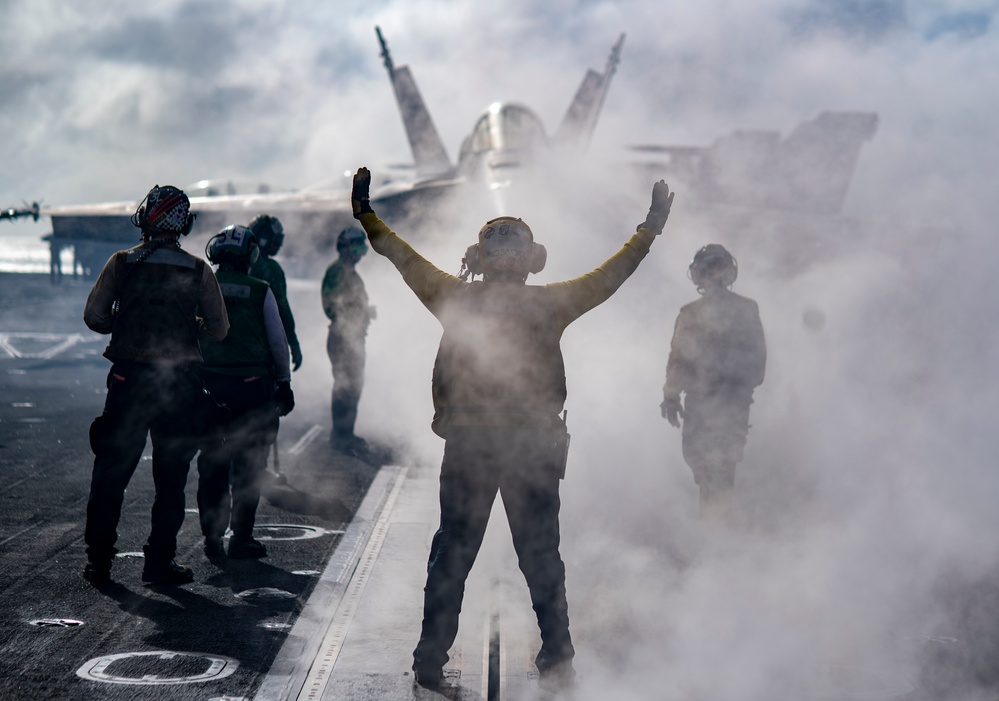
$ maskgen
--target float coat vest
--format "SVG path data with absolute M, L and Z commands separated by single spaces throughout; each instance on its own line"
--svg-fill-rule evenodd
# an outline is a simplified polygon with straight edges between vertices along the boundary
M 268 283 L 245 274 L 231 271 L 218 271 L 216 276 L 225 301 L 230 323 L 229 333 L 221 342 L 208 339 L 202 341 L 201 347 L 206 371 L 246 377 L 273 375 L 273 363 L 264 322 L 264 303 L 269 287 Z
M 206 262 L 177 248 L 169 247 L 158 248 L 142 260 L 143 249 L 138 247 L 115 253 L 116 279 L 123 282 L 117 292 L 118 308 L 110 341 L 104 355 L 112 361 L 129 360 L 140 362 L 199 362 L 202 358 L 199 350 L 196 314 L 200 283 Z

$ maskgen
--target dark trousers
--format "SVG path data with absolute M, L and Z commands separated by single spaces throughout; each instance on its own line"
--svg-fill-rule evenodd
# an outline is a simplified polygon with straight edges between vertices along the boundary
M 682 449 L 684 457 L 704 495 L 709 497 L 721 493 L 731 492 L 734 487 L 736 465 L 742 460 L 748 433 L 750 406 L 752 402 L 751 392 L 717 392 L 708 393 L 687 393 L 684 404 L 684 419 L 682 431 Z
M 434 537 L 429 558 L 421 638 L 413 654 L 416 667 L 439 669 L 449 660 L 447 652 L 456 638 L 465 582 L 481 544 L 495 496 L 501 494 L 520 568 L 526 579 L 541 633 L 542 647 L 536 660 L 540 669 L 571 659 L 574 653 L 570 637 L 565 587 L 565 567 L 559 553 L 559 478 L 551 432 L 518 428 L 452 428 L 445 447 L 440 482 L 441 525 Z
M 202 451 L 198 459 L 199 482 L 197 496 L 202 533 L 206 537 L 221 538 L 230 526 L 235 537 L 251 538 L 260 497 L 260 478 L 266 466 L 267 452 L 278 423 L 274 399 L 274 380 L 269 376 L 246 378 L 205 372 L 205 385 L 216 400 L 229 408 L 229 417 L 218 425 L 218 429 L 202 442 Z
M 108 391 L 103 414 L 95 420 L 91 428 L 91 444 L 95 454 L 85 530 L 88 558 L 94 561 L 110 560 L 116 553 L 117 531 L 125 490 L 140 460 L 148 434 L 153 442 L 152 473 L 155 489 L 151 518 L 151 532 L 144 549 L 148 561 L 170 561 L 176 553 L 176 538 L 184 519 L 185 501 L 184 490 L 191 460 L 197 450 L 192 423 L 198 398 L 198 385 L 189 364 L 157 365 L 117 361 L 112 367 L 107 380 Z
M 331 364 L 334 381 L 331 404 L 331 410 L 334 436 L 353 436 L 358 406 L 363 388 L 365 359 L 364 336 L 356 337 L 343 334 L 331 324 L 328 335 L 327 349 Z

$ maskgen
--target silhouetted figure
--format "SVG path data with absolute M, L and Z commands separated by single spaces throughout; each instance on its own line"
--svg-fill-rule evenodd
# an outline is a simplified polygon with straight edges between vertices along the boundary
M 321 296 L 324 312 L 330 321 L 327 346 L 334 382 L 331 401 L 332 429 L 331 440 L 334 446 L 353 452 L 364 452 L 368 446 L 354 432 L 358 406 L 364 383 L 365 353 L 365 339 L 370 322 L 374 317 L 374 308 L 370 306 L 363 282 L 356 270 L 356 265 L 367 252 L 364 232 L 355 226 L 341 231 L 336 242 L 338 258 L 328 266 L 321 284 Z
M 184 519 L 185 500 L 184 491 L 190 462 L 196 452 L 197 416 L 204 393 L 196 372 L 201 363 L 199 336 L 222 340 L 229 327 L 226 309 L 217 281 L 206 262 L 180 249 L 179 237 L 188 234 L 194 221 L 186 194 L 177 188 L 156 186 L 150 190 L 131 221 L 142 230 L 142 244 L 114 254 L 105 264 L 85 304 L 84 321 L 91 330 L 112 336 L 104 354 L 112 363 L 103 415 L 94 420 L 89 433 L 95 456 L 85 531 L 88 559 L 84 576 L 96 585 L 109 583 L 124 492 L 138 464 L 149 433 L 153 448 L 152 472 L 155 486 L 151 533 L 143 548 L 145 556 L 142 580 L 160 584 L 179 584 L 193 581 L 192 569 L 174 562 L 177 535 Z
M 278 417 L 288 414 L 294 406 L 288 345 L 274 294 L 267 283 L 248 274 L 249 267 L 259 254 L 259 246 L 247 226 L 229 225 L 210 240 L 206 248 L 208 259 L 218 265 L 217 277 L 228 311 L 231 326 L 224 341 L 204 340 L 201 345 L 204 362 L 202 373 L 207 390 L 229 411 L 219 413 L 215 425 L 219 430 L 207 433 L 198 461 L 199 483 L 197 496 L 205 555 L 214 562 L 224 557 L 223 537 L 228 527 L 232 531 L 227 556 L 233 559 L 266 557 L 266 547 L 252 537 L 261 491 L 261 479 L 266 466 L 268 448 L 278 430 Z
M 736 464 L 742 460 L 749 427 L 749 413 L 754 389 L 763 382 L 766 362 L 765 337 L 756 302 L 729 291 L 739 272 L 735 258 L 720 244 L 708 244 L 697 252 L 687 272 L 702 298 L 682 307 L 676 321 L 666 371 L 662 415 L 676 428 L 683 419 L 682 444 L 684 458 L 691 469 L 700 492 L 701 519 L 717 523 L 729 523 L 732 516 Z
M 439 686 L 449 650 L 456 636 L 465 582 L 479 549 L 496 493 L 501 493 L 521 569 L 526 578 L 543 641 L 535 662 L 543 678 L 560 681 L 572 679 L 574 651 L 570 636 L 565 587 L 565 568 L 559 553 L 559 481 L 564 473 L 565 424 L 560 416 L 566 397 L 566 380 L 559 338 L 571 322 L 609 298 L 637 268 L 666 222 L 673 196 L 664 182 L 655 184 L 649 216 L 621 249 L 596 270 L 575 279 L 543 286 L 525 285 L 528 274 L 542 271 L 547 254 L 524 221 L 508 216 L 490 220 L 479 231 L 478 242 L 466 251 L 461 278 L 445 273 L 417 253 L 373 214 L 369 198 L 370 171 L 362 167 L 353 178 L 352 209 L 367 233 L 372 248 L 392 261 L 415 294 L 444 327 L 433 375 L 434 431 L 446 440 L 440 480 L 441 521 L 430 551 L 421 638 L 413 654 L 416 683 L 429 687 Z
M 299 341 L 296 334 L 294 318 L 288 300 L 286 279 L 282 266 L 272 257 L 277 255 L 283 244 L 284 238 L 283 226 L 277 218 L 266 214 L 262 214 L 254 218 L 248 225 L 249 230 L 253 233 L 259 246 L 259 258 L 251 265 L 249 274 L 268 283 L 277 301 L 281 319 L 290 349 L 292 370 L 299 370 L 303 359 Z

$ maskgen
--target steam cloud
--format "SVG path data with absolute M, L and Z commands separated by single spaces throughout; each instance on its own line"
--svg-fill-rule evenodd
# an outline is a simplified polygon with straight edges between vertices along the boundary
M 154 182 L 183 185 L 206 176 L 252 177 L 295 187 L 408 158 L 408 149 L 374 39 L 373 25 L 381 25 L 397 63 L 411 66 L 452 158 L 479 111 L 497 98 L 522 101 L 554 131 L 586 66 L 600 68 L 619 31 L 629 35 L 590 153 L 595 167 L 579 179 L 550 174 L 521 212 L 549 253 L 549 266 L 533 283 L 557 281 L 589 271 L 616 250 L 644 217 L 652 184 L 629 179 L 624 146 L 632 143 L 707 144 L 739 128 L 789 129 L 827 109 L 877 111 L 881 127 L 862 152 L 844 214 L 871 223 L 872 239 L 829 242 L 827 257 L 788 271 L 773 264 L 796 241 L 711 228 L 690 205 L 680 182 L 671 221 L 636 274 L 612 299 L 572 325 L 564 337 L 573 445 L 563 493 L 563 545 L 573 633 L 580 642 L 581 698 L 754 699 L 816 697 L 843 678 L 872 674 L 947 689 L 947 698 L 972 701 L 994 690 L 997 647 L 995 593 L 986 583 L 999 569 L 996 455 L 997 354 L 993 227 L 999 211 L 994 185 L 999 50 L 994 3 L 978 0 L 945 2 L 777 0 L 753 3 L 513 2 L 499 6 L 439 1 L 371 3 L 169 2 L 147 7 L 119 1 L 66 3 L 14 0 L 0 28 L 1 162 L 0 205 L 40 197 L 53 204 L 138 198 Z M 748 527 L 738 537 L 705 540 L 696 519 L 696 491 L 675 432 L 658 414 L 666 355 L 676 311 L 696 294 L 684 272 L 697 247 L 722 237 L 741 263 L 735 290 L 759 301 L 770 353 L 766 383 L 757 391 L 746 457 L 736 475 Z M 418 462 L 438 462 L 442 444 L 429 432 L 429 379 L 440 328 L 385 261 L 371 254 L 358 266 L 379 314 L 368 338 L 369 362 L 358 432 L 403 439 Z M 426 257 L 453 273 L 482 220 L 477 211 L 446 230 L 401 231 Z M 316 382 L 295 382 L 326 397 L 325 328 L 300 328 Z M 941 233 L 915 243 L 911 232 L 929 224 Z

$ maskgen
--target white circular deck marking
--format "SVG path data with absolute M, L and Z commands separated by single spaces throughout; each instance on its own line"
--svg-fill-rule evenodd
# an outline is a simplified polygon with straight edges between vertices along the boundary
M 78 627 L 84 625 L 84 622 L 79 620 L 62 618 L 48 618 L 44 619 L 31 620 L 30 625 L 41 627 L 46 627 L 69 628 Z
M 258 540 L 276 541 L 281 540 L 293 540 L 317 538 L 329 534 L 342 534 L 343 530 L 328 530 L 318 527 L 302 525 L 288 524 L 257 524 L 254 528 L 255 532 L 263 531 L 268 532 L 274 532 L 291 531 L 290 535 L 255 535 Z
M 258 627 L 264 628 L 266 630 L 286 630 L 291 628 L 293 625 L 286 622 L 274 621 L 264 621 L 260 623 L 259 622 Z
M 243 591 L 235 594 L 235 597 L 250 601 L 276 599 L 292 599 L 297 598 L 297 594 L 271 587 L 263 587 Z
M 141 685 L 145 686 L 199 683 L 217 680 L 232 675 L 239 666 L 238 661 L 227 657 L 197 653 L 158 650 L 154 651 L 123 653 L 91 659 L 75 672 L 81 678 L 105 683 Z M 107 669 L 116 661 L 136 657 L 151 657 L 166 661 L 171 661 L 179 657 L 189 657 L 207 661 L 208 667 L 204 672 L 186 677 L 163 677 L 153 674 L 147 674 L 140 678 L 122 677 L 107 673 Z
M 82 342 L 96 342 L 100 340 L 77 333 L 47 333 L 25 332 L 13 332 L 11 333 L 0 333 L 0 351 L 5 352 L 10 358 L 33 358 L 50 359 Z

